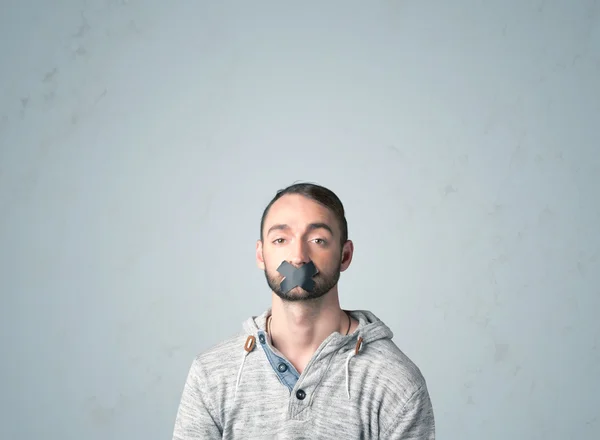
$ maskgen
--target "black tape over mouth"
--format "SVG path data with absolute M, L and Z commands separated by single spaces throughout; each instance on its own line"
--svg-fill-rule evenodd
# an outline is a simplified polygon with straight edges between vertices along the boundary
M 308 292 L 312 292 L 315 286 L 315 282 L 312 278 L 319 272 L 312 261 L 297 268 L 286 261 L 283 261 L 277 270 L 282 275 L 285 277 L 282 281 L 280 287 L 286 293 L 298 286 Z

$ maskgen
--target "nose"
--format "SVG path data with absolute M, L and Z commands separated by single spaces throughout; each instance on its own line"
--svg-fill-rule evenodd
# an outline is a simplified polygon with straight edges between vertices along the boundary
M 308 251 L 308 247 L 304 240 L 295 240 L 290 248 L 290 252 L 289 259 L 290 263 L 296 266 L 300 266 L 309 262 L 310 260 Z

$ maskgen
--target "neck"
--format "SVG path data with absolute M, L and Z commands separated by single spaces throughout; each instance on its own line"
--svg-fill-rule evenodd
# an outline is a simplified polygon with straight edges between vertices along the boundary
M 294 359 L 310 357 L 327 337 L 335 332 L 345 335 L 348 330 L 348 325 L 351 321 L 348 315 L 340 307 L 337 292 L 333 291 L 316 301 L 285 302 L 273 293 L 272 313 L 269 322 L 269 332 L 274 346 L 291 361 Z

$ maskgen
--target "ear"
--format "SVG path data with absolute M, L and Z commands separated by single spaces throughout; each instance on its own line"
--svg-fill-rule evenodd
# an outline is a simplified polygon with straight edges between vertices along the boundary
M 349 266 L 352 260 L 354 249 L 353 243 L 351 240 L 347 240 L 342 249 L 342 253 L 340 271 L 345 271 Z
M 256 260 L 258 268 L 264 271 L 265 269 L 265 265 L 263 257 L 263 250 L 262 241 L 259 239 L 256 244 Z

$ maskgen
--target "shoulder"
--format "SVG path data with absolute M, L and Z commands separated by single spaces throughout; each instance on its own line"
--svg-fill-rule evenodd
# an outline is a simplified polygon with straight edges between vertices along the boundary
M 244 345 L 247 337 L 242 332 L 226 338 L 197 353 L 193 358 L 189 369 L 186 381 L 186 387 L 188 387 L 196 393 L 201 393 L 209 401 L 211 406 L 218 408 L 223 399 L 228 395 L 231 387 L 235 386 L 235 376 L 242 362 L 242 357 L 244 352 Z
M 433 418 L 429 393 L 426 380 L 419 367 L 390 339 L 381 339 L 368 344 L 363 352 L 357 357 L 362 358 L 362 364 L 366 366 L 368 380 L 365 385 L 371 389 L 370 398 L 379 415 L 382 428 L 392 430 L 396 424 L 417 418 L 424 420 L 418 423 L 421 430 Z
M 381 339 L 370 343 L 366 345 L 363 353 L 359 357 L 364 354 L 364 359 L 370 366 L 370 374 L 373 379 L 374 385 L 385 389 L 386 393 L 394 396 L 397 401 L 406 402 L 418 391 L 427 388 L 426 382 L 425 378 L 420 369 L 412 359 L 408 356 L 390 339 Z
M 196 367 L 202 370 L 212 372 L 225 369 L 230 366 L 234 366 L 239 363 L 243 354 L 247 336 L 243 331 L 239 332 L 217 342 L 197 354 L 194 359 L 194 363 Z
M 203 349 L 195 354 L 192 364 L 193 373 L 198 377 L 206 384 L 212 385 L 230 383 L 232 376 L 234 379 L 243 362 L 245 356 L 248 354 L 245 349 L 248 337 L 256 334 L 256 332 L 264 323 L 265 317 L 267 312 L 264 312 L 260 315 L 250 317 L 243 323 L 242 328 L 238 331 L 233 332 Z M 257 351 L 255 347 L 253 351 Z

